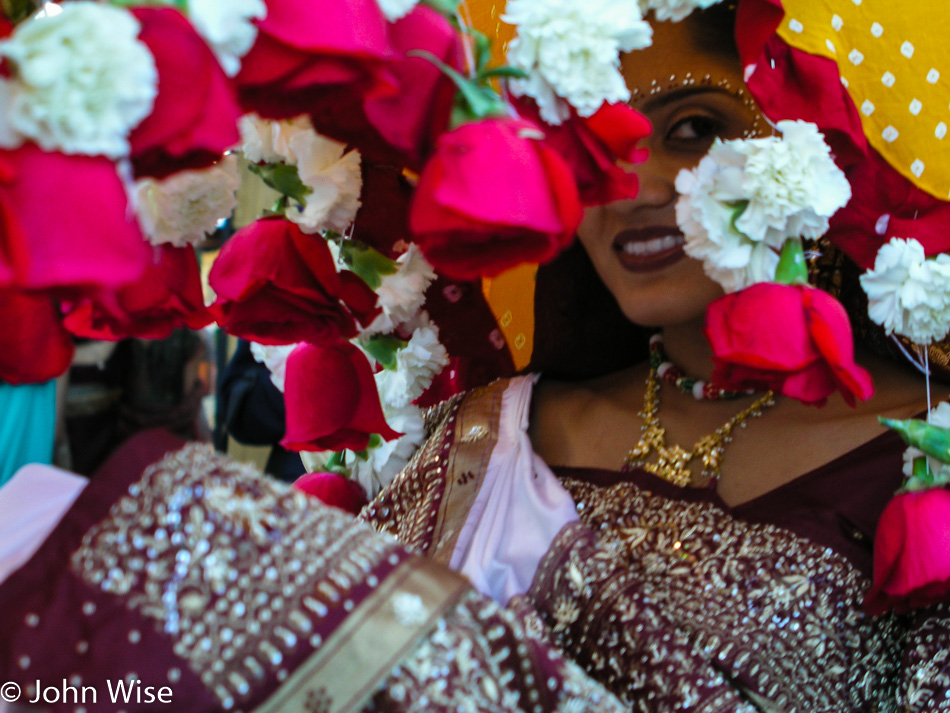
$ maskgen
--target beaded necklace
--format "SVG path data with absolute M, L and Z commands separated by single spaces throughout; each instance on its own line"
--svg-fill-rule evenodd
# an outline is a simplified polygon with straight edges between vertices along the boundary
M 656 333 L 649 340 L 649 360 L 651 368 L 656 371 L 657 376 L 665 382 L 675 386 L 680 390 L 691 395 L 698 400 L 729 400 L 744 397 L 754 392 L 746 391 L 732 391 L 719 388 L 713 384 L 686 376 L 671 362 L 667 358 L 663 348 L 663 338 L 661 333 Z

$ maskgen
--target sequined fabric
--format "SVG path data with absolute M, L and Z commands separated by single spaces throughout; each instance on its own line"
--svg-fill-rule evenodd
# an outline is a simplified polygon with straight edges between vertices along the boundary
M 606 488 L 576 479 L 561 479 L 577 504 L 581 520 L 561 531 L 541 564 L 525 601 L 560 650 L 637 711 L 840 713 L 863 711 L 950 711 L 950 609 L 944 606 L 905 617 L 869 618 L 860 605 L 869 583 L 866 575 L 840 552 L 771 523 L 740 520 L 715 503 L 698 498 L 662 496 L 629 481 Z M 421 456 L 364 512 L 373 524 L 410 541 L 417 550 L 430 553 L 447 512 L 469 508 L 470 497 L 461 491 L 457 503 L 446 502 L 444 475 Z M 475 394 L 444 412 L 423 452 L 450 452 L 456 420 L 485 395 Z M 437 509 L 419 493 L 441 493 Z M 400 523 L 395 513 L 412 513 Z

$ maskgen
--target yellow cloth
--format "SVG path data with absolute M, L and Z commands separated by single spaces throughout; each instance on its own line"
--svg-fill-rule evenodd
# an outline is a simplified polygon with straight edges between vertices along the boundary
M 783 0 L 786 15 L 778 33 L 789 45 L 813 54 L 836 60 L 842 79 L 860 114 L 865 133 L 871 145 L 897 170 L 920 188 L 943 200 L 950 198 L 950 139 L 947 135 L 950 118 L 950 6 L 946 0 L 911 0 L 901 3 L 884 0 Z

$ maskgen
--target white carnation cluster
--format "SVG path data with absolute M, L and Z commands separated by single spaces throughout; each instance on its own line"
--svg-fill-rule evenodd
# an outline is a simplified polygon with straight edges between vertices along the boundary
M 266 17 L 267 7 L 263 0 L 229 0 L 225 2 L 218 0 L 187 0 L 188 16 L 195 29 L 206 41 L 212 49 L 222 68 L 228 76 L 234 76 L 239 72 L 242 58 L 252 47 L 256 39 L 258 30 L 253 20 Z
M 394 22 L 402 18 L 411 12 L 417 4 L 418 0 L 378 0 L 378 4 L 386 19 L 390 22 Z
M 249 115 L 242 118 L 239 125 L 242 138 L 242 149 L 249 162 L 282 163 L 296 167 L 300 180 L 311 191 L 300 203 L 294 202 L 286 211 L 287 219 L 297 224 L 303 231 L 311 234 L 328 230 L 343 233 L 352 223 L 361 204 L 360 195 L 362 189 L 361 160 L 358 150 L 346 151 L 346 145 L 316 134 L 307 116 L 283 121 L 272 121 Z
M 407 251 L 396 260 L 397 268 L 396 272 L 383 276 L 380 287 L 376 291 L 378 300 L 377 304 L 382 311 L 363 333 L 367 335 L 388 333 L 393 331 L 400 325 L 410 322 L 419 312 L 425 300 L 425 293 L 431 283 L 436 277 L 436 273 L 416 245 L 412 242 Z
M 627 101 L 631 97 L 620 71 L 619 53 L 648 47 L 652 40 L 652 28 L 641 16 L 638 4 L 617 2 L 613 0 L 509 0 L 502 21 L 517 26 L 517 37 L 510 42 L 507 58 L 509 64 L 528 73 L 530 77 L 511 81 L 510 86 L 512 93 L 531 96 L 538 104 L 542 119 L 551 124 L 559 124 L 570 115 L 562 99 L 574 107 L 581 116 L 590 116 L 605 102 Z
M 723 0 L 639 0 L 641 12 L 645 15 L 652 10 L 657 20 L 677 22 L 685 18 L 696 9 L 705 9 L 721 2 Z
M 922 345 L 941 339 L 950 331 L 950 255 L 942 254 L 930 259 L 926 258 L 923 246 L 915 239 L 893 238 L 878 250 L 873 268 L 860 277 L 860 282 L 869 299 L 869 317 L 889 334 L 896 333 Z
M 926 456 L 930 471 L 934 479 L 934 485 L 950 486 L 950 465 L 942 462 L 933 457 L 927 456 L 917 448 L 910 446 L 905 451 L 903 455 L 903 473 L 909 479 L 908 486 L 912 491 L 916 487 L 925 489 L 932 486 L 928 484 L 923 484 L 912 478 L 914 465 L 914 461 Z M 950 403 L 942 402 L 930 411 L 928 422 L 933 426 L 950 429 Z
M 128 11 L 97 2 L 81 0 L 57 6 L 60 12 L 40 13 L 19 24 L 9 38 L 0 42 L 0 59 L 5 59 L 13 69 L 13 79 L 0 81 L 8 125 L 2 130 L 8 147 L 25 138 L 33 140 L 43 149 L 73 154 L 102 155 L 115 159 L 128 154 L 129 146 L 127 139 L 129 132 L 151 113 L 157 90 L 157 72 L 154 60 L 146 45 L 137 39 L 141 25 Z
M 398 409 L 405 408 L 422 395 L 432 382 L 435 377 L 450 361 L 444 346 L 438 341 L 438 328 L 427 322 L 415 330 L 407 344 L 396 353 L 396 367 L 392 369 L 385 369 L 374 375 L 382 403 Z
M 695 169 L 681 171 L 674 182 L 680 197 L 676 206 L 676 219 L 686 238 L 685 253 L 703 262 L 706 273 L 729 293 L 774 278 L 780 250 L 788 237 L 818 238 L 827 230 L 829 218 L 851 198 L 850 185 L 831 157 L 829 148 L 814 124 L 800 121 L 781 121 L 777 126 L 783 136 L 721 142 L 717 141 Z
M 148 178 L 136 181 L 132 196 L 139 223 L 148 240 L 154 245 L 169 244 L 178 247 L 196 243 L 215 231 L 220 221 L 229 217 L 237 205 L 236 195 L 240 182 L 236 158 L 230 155 L 207 169 L 181 171 L 161 180 Z
M 404 435 L 391 441 L 386 441 L 362 454 L 347 454 L 347 462 L 352 464 L 350 471 L 352 477 L 361 485 L 371 498 L 391 482 L 396 475 L 402 470 L 425 440 L 426 435 L 423 414 L 419 407 L 411 405 L 401 408 L 390 407 L 383 404 L 383 412 L 389 426 Z

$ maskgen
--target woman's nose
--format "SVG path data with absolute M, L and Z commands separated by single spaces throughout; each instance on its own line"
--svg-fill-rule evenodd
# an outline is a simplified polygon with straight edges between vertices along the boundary
M 639 185 L 637 195 L 632 201 L 631 206 L 656 207 L 661 207 L 675 201 L 677 195 L 674 184 L 675 176 L 671 170 L 656 158 L 652 151 L 646 161 L 638 164 L 629 164 L 621 162 L 620 166 L 624 171 L 636 173 Z

